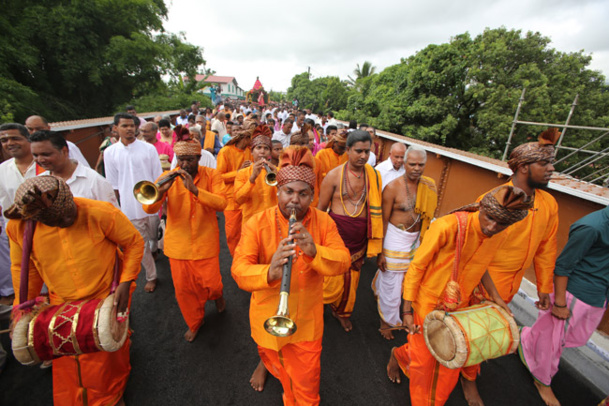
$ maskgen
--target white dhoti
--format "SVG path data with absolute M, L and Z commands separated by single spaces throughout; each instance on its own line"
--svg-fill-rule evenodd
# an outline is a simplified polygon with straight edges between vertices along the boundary
M 413 256 L 420 243 L 419 232 L 410 232 L 404 231 L 388 222 L 388 229 L 383 244 L 383 251 L 386 261 L 386 271 L 377 270 L 375 277 L 372 282 L 372 288 L 377 299 L 378 309 L 381 319 L 391 326 L 397 326 L 402 324 L 400 309 L 402 294 L 402 286 L 404 277 Z

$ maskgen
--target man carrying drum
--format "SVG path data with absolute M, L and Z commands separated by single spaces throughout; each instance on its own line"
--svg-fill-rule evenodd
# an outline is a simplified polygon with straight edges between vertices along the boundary
M 283 400 L 285 405 L 319 405 L 320 364 L 321 346 L 323 331 L 323 308 L 322 295 L 324 275 L 336 275 L 347 272 L 350 265 L 350 255 L 329 215 L 310 206 L 316 179 L 313 169 L 313 157 L 306 147 L 290 147 L 283 151 L 280 161 L 280 169 L 277 175 L 278 205 L 255 215 L 244 225 L 241 238 L 235 252 L 235 257 L 232 267 L 232 275 L 241 289 L 252 292 L 250 308 L 251 336 L 258 345 L 259 354 L 266 367 L 283 384 Z M 282 270 L 291 255 L 293 259 L 288 307 L 291 311 L 290 317 L 297 326 L 295 333 L 285 337 L 276 337 L 268 333 L 264 326 L 265 321 L 277 311 Z M 297 220 L 288 236 L 288 219 L 293 210 Z
M 512 180 L 505 185 L 512 185 L 521 189 L 529 196 L 534 197 L 534 204 L 526 218 L 509 227 L 506 232 L 510 236 L 497 252 L 488 267 L 488 271 L 501 297 L 506 303 L 510 303 L 520 286 L 526 269 L 534 264 L 539 300 L 536 304 L 539 310 L 549 310 L 549 296 L 553 290 L 554 265 L 557 254 L 558 206 L 554 197 L 544 190 L 548 184 L 554 168 L 552 164 L 555 151 L 553 146 L 560 135 L 558 129 L 552 128 L 540 134 L 538 141 L 520 145 L 512 151 L 508 164 L 513 173 Z M 483 402 L 479 394 L 475 380 L 480 371 L 480 364 L 463 368 L 461 381 L 465 398 L 471 406 L 482 406 Z
M 404 302 L 402 314 L 403 322 L 409 332 L 408 343 L 398 348 L 393 348 L 387 368 L 389 380 L 400 383 L 400 368 L 410 379 L 410 393 L 412 406 L 429 405 L 432 398 L 440 406 L 444 404 L 458 381 L 461 368 L 449 369 L 439 363 L 431 354 L 420 331 L 420 327 L 428 314 L 440 306 L 452 304 L 454 308 L 463 308 L 468 306 L 474 290 L 481 282 L 489 295 L 490 299 L 511 313 L 499 295 L 487 271 L 487 267 L 507 237 L 506 233 L 500 233 L 510 225 L 525 218 L 532 203 L 531 199 L 520 189 L 510 186 L 501 186 L 486 194 L 480 202 L 456 210 L 463 213 L 455 213 L 442 217 L 431 224 L 406 273 L 403 296 Z M 454 261 L 458 263 L 456 280 L 451 280 Z M 456 243 L 460 239 L 465 240 L 462 246 Z
M 114 303 L 119 317 L 127 312 L 131 292 L 136 286 L 131 284 L 137 279 L 144 250 L 143 238 L 123 213 L 109 203 L 73 197 L 68 186 L 63 180 L 50 176 L 39 176 L 25 181 L 17 190 L 14 203 L 4 214 L 10 220 L 6 229 L 11 241 L 12 276 L 16 295 L 15 306 L 20 303 L 20 275 L 26 219 L 36 221 L 29 268 L 28 300 L 34 299 L 39 295 L 43 282 L 48 286 L 50 305 L 57 305 L 77 300 L 104 299 L 109 295 L 113 278 L 117 250 L 120 245 L 122 252 L 122 269 Z M 74 356 L 64 356 L 53 361 L 53 400 L 55 405 L 124 405 L 122 398 L 131 369 L 129 355 L 130 341 L 129 338 L 117 352 L 98 352 Z
M 157 213 L 167 200 L 167 226 L 163 249 L 169 259 L 177 302 L 188 327 L 184 337 L 189 342 L 193 342 L 204 321 L 206 300 L 214 300 L 219 314 L 225 310 L 225 304 L 219 260 L 220 245 L 219 240 L 219 230 L 216 212 L 225 210 L 227 203 L 222 193 L 223 187 L 221 176 L 214 169 L 198 165 L 201 154 L 200 144 L 195 141 L 180 141 L 175 144 L 174 149 L 179 169 L 165 173 L 156 181 L 159 182 L 176 172 L 180 174 L 182 179 L 175 179 L 159 186 L 157 200 L 151 204 L 144 204 L 143 209 L 148 213 Z

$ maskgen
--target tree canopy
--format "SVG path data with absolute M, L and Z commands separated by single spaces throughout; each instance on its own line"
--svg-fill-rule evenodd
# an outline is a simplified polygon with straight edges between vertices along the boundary
M 579 100 L 570 124 L 601 127 L 609 127 L 609 89 L 602 74 L 588 68 L 592 57 L 583 51 L 566 53 L 550 47 L 550 39 L 538 33 L 500 28 L 487 29 L 473 39 L 468 33 L 455 36 L 447 43 L 429 46 L 378 73 L 356 79 L 357 85 L 340 93 L 340 98 L 324 101 L 326 106 L 339 110 L 337 118 L 368 123 L 382 129 L 439 144 L 498 158 L 502 155 L 522 90 L 526 86 L 526 94 L 519 120 L 564 124 L 576 93 Z M 331 78 L 321 78 L 308 82 L 305 73 L 294 77 L 287 96 L 296 96 L 307 105 L 324 106 L 320 102 L 322 91 L 315 91 L 314 82 L 322 82 Z M 594 132 L 569 130 L 562 145 L 579 147 L 600 134 Z M 516 129 L 512 146 L 535 138 L 544 128 L 519 125 Z M 597 151 L 609 146 L 609 138 L 587 147 Z M 347 105 L 342 104 L 346 93 Z M 570 160 L 580 160 L 583 155 Z
M 176 79 L 183 74 L 194 77 L 199 66 L 205 63 L 201 48 L 186 43 L 184 36 L 164 32 L 162 22 L 168 13 L 163 0 L 81 0 L 73 1 L 49 0 L 44 2 L 29 0 L 10 0 L 4 4 L 0 22 L 0 118 L 22 121 L 30 114 L 41 114 L 53 121 L 68 119 L 94 117 L 112 114 L 117 107 L 135 98 L 152 94 L 167 87 L 162 78 Z

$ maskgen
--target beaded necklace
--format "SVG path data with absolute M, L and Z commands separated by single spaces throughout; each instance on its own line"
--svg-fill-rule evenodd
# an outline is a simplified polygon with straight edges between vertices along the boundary
M 340 188 L 339 191 L 341 203 L 343 207 L 344 212 L 350 217 L 355 218 L 360 216 L 364 209 L 367 195 L 368 184 L 368 180 L 367 176 L 364 177 L 365 181 L 364 187 L 358 200 L 357 201 L 353 201 L 350 196 L 348 190 L 343 193 L 343 184 L 345 184 L 346 188 L 351 190 L 355 196 L 355 191 L 351 186 L 348 175 L 346 176 L 346 171 L 348 168 L 348 161 L 345 165 L 341 174 Z M 343 197 L 345 194 L 349 202 L 355 206 L 353 213 L 350 213 L 347 209 L 345 205 Z M 358 212 L 358 206 L 362 205 L 361 207 Z
M 414 198 L 413 198 L 408 185 L 408 179 L 406 175 L 407 174 L 403 174 L 406 188 L 406 193 L 408 206 L 408 210 L 410 213 L 413 223 L 406 229 L 403 231 L 408 231 L 411 229 L 419 222 L 421 216 L 420 212 L 416 218 L 415 217 L 415 211 L 414 211 L 416 203 L 416 194 Z

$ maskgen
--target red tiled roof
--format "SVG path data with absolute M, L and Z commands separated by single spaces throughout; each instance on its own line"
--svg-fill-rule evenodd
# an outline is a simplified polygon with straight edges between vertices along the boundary
M 90 119 L 76 120 L 67 121 L 50 123 L 51 128 L 56 131 L 62 131 L 74 129 L 79 128 L 108 125 L 113 122 L 113 115 L 108 117 L 94 118 Z M 137 116 L 141 118 L 148 119 L 153 118 L 158 115 L 174 115 L 179 113 L 179 110 L 172 110 L 174 111 L 150 112 L 139 114 L 138 112 Z
M 221 76 L 210 75 L 206 80 L 205 78 L 205 82 L 212 83 L 231 83 L 234 79 L 236 83 L 235 77 Z M 204 80 L 202 79 L 206 76 L 204 75 L 197 75 L 196 78 L 197 81 Z

